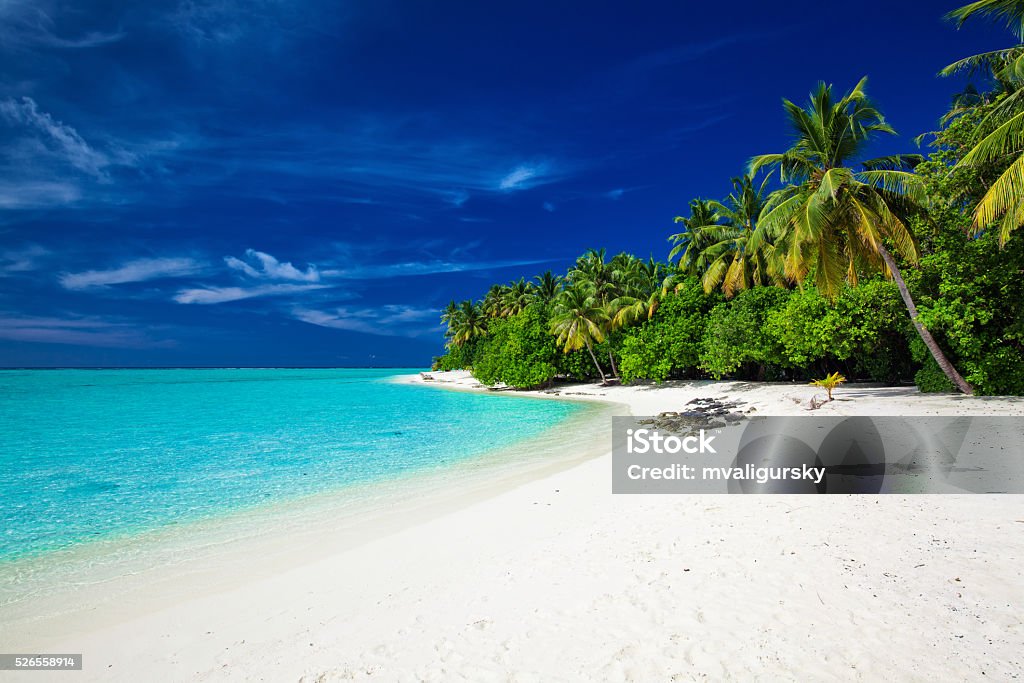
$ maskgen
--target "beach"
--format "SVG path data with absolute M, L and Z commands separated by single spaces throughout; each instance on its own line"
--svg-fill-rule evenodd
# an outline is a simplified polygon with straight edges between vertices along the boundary
M 939 496 L 612 496 L 610 456 L 592 448 L 608 434 L 561 433 L 567 454 L 580 450 L 582 457 L 469 492 L 452 490 L 425 507 L 411 504 L 386 519 L 364 520 L 355 535 L 338 533 L 345 520 L 323 519 L 299 536 L 261 539 L 262 545 L 230 545 L 206 558 L 207 572 L 168 571 L 144 608 L 112 601 L 76 604 L 63 617 L 25 622 L 26 630 L 15 632 L 4 619 L 4 640 L 24 651 L 84 653 L 85 667 L 81 674 L 22 673 L 11 680 L 252 680 L 607 681 L 696 680 L 1010 680 L 1024 668 L 1024 576 L 1024 497 L 1007 495 Z M 729 398 L 760 415 L 807 415 L 809 402 L 820 391 L 797 384 L 677 382 L 662 385 L 618 386 L 576 385 L 512 395 L 608 402 L 617 414 L 656 415 L 699 397 Z M 1024 400 L 919 394 L 915 389 L 845 386 L 815 414 L 862 415 L 1024 415 Z M 439 390 L 485 391 L 463 372 L 403 376 L 399 381 L 437 386 Z M 82 595 L 118 595 L 122 578 Z

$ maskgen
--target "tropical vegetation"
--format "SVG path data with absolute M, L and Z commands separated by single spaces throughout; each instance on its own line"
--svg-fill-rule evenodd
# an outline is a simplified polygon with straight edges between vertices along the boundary
M 1024 0 L 979 0 L 947 15 L 957 26 L 981 16 L 1004 22 L 1014 32 L 1018 43 L 959 60 L 939 73 L 972 73 L 978 82 L 956 96 L 934 130 L 915 139 L 928 152 L 870 157 L 873 140 L 897 134 L 868 94 L 866 77 L 844 94 L 826 83 L 817 84 L 805 105 L 783 100 L 793 142 L 786 150 L 754 156 L 723 199 L 691 199 L 688 215 L 678 217 L 665 262 L 591 248 L 566 272 L 492 286 L 479 301 L 451 302 L 442 316 L 447 336 L 446 353 L 434 361 L 439 369 L 468 368 L 484 383 L 523 387 L 543 386 L 558 378 L 628 382 L 700 377 L 807 381 L 814 377 L 917 383 L 922 390 L 986 394 L 1024 394 L 1024 217 Z

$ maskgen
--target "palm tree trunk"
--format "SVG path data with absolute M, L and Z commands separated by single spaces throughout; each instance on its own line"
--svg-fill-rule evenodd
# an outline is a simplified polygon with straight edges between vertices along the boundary
M 586 346 L 599 373 L 601 377 L 602 384 L 607 384 L 607 380 L 605 375 L 599 364 L 595 355 L 591 343 L 587 339 Z
M 613 376 L 617 379 L 620 379 L 616 364 L 614 358 L 613 353 L 610 348 L 608 353 L 611 367 Z
M 902 298 L 908 310 L 915 328 L 933 357 L 948 379 L 963 393 L 967 395 L 973 395 L 973 389 L 959 373 L 945 355 L 927 328 L 918 321 L 918 312 L 898 267 L 894 259 L 884 246 L 879 243 L 878 250 L 896 282 Z

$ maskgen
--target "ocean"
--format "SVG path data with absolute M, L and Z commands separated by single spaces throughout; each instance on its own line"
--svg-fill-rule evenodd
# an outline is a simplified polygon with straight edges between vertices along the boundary
M 415 371 L 359 369 L 129 369 L 121 370 L 3 370 L 0 379 L 0 564 L 35 558 L 80 546 L 129 537 L 313 496 L 376 487 L 428 473 L 438 475 L 467 463 L 480 463 L 520 443 L 539 436 L 596 407 L 587 404 L 446 390 L 393 382 L 394 376 Z

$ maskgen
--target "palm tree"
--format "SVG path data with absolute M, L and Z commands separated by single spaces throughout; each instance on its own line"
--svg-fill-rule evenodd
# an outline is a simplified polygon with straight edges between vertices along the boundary
M 446 325 L 445 338 L 449 340 L 445 345 L 450 345 L 450 341 L 454 334 L 454 329 L 459 312 L 459 307 L 455 300 L 451 300 L 442 312 L 441 319 L 442 324 Z
M 712 224 L 694 227 L 706 243 L 696 260 L 696 271 L 700 274 L 704 291 L 709 292 L 721 286 L 726 297 L 731 297 L 739 291 L 757 285 L 784 284 L 780 266 L 776 263 L 774 247 L 768 240 L 762 240 L 759 250 L 749 249 L 748 241 L 755 230 L 756 222 L 766 203 L 766 188 L 772 176 L 768 173 L 759 186 L 755 185 L 754 179 L 748 175 L 732 179 L 734 191 L 722 202 L 712 201 L 707 204 L 714 211 Z
M 492 318 L 503 317 L 504 306 L 506 299 L 506 294 L 508 286 L 496 284 L 491 286 L 482 303 L 482 311 L 485 316 Z
M 800 283 L 813 272 L 815 284 L 824 295 L 834 299 L 844 280 L 855 284 L 860 271 L 883 268 L 894 278 L 917 331 L 944 373 L 963 393 L 972 394 L 972 389 L 947 359 L 929 331 L 919 322 L 917 310 L 896 262 L 883 242 L 887 239 L 908 263 L 917 263 L 918 249 L 904 220 L 927 201 L 922 181 L 907 168 L 919 159 L 898 155 L 861 162 L 862 170 L 850 168 L 875 133 L 896 134 L 865 94 L 866 79 L 862 79 L 852 91 L 836 101 L 831 87 L 821 83 L 812 94 L 807 109 L 785 100 L 783 104 L 798 138 L 788 151 L 754 157 L 749 167 L 752 175 L 765 168 L 778 168 L 781 180 L 791 184 L 773 194 L 761 214 L 756 228 L 746 247 L 756 251 L 765 241 L 775 244 L 787 279 Z
M 566 353 L 586 347 L 601 378 L 603 385 L 608 382 L 593 350 L 593 342 L 600 343 L 604 338 L 604 330 L 608 318 L 606 308 L 598 302 L 593 285 L 579 282 L 564 289 L 555 300 L 551 320 L 551 331 L 557 338 L 558 343 Z
M 501 313 L 502 317 L 508 317 L 516 315 L 524 310 L 535 298 L 534 287 L 531 283 L 527 283 L 522 277 L 518 280 L 505 287 L 502 298 L 501 307 Z
M 540 302 L 547 304 L 551 303 L 562 289 L 561 279 L 548 270 L 541 275 L 534 278 L 538 282 L 535 286 L 535 295 Z
M 467 299 L 460 304 L 451 327 L 451 345 L 460 346 L 487 334 L 485 317 L 480 307 Z
M 966 58 L 948 66 L 940 73 L 947 75 L 963 71 L 984 71 L 993 76 L 1005 96 L 998 98 L 989 114 L 978 127 L 981 133 L 973 148 L 959 161 L 958 166 L 978 167 L 993 162 L 1001 162 L 1010 164 L 989 187 L 975 209 L 973 226 L 976 233 L 998 220 L 1000 244 L 1005 244 L 1011 233 L 1024 223 L 1024 87 L 1024 43 L 1012 47 Z M 946 15 L 960 26 L 974 15 L 986 15 L 999 20 L 1004 20 L 1020 41 L 1024 41 L 1024 0 L 979 0 Z
M 614 330 L 626 327 L 640 320 L 650 319 L 660 305 L 662 298 L 668 291 L 666 284 L 670 279 L 665 264 L 656 261 L 652 258 L 646 262 L 634 256 L 626 255 L 615 269 L 615 278 L 619 283 L 618 296 L 608 304 L 611 320 L 610 329 Z
M 571 284 L 581 284 L 593 289 L 595 299 L 598 305 L 605 309 L 604 323 L 606 328 L 602 331 L 606 334 L 612 331 L 612 318 L 611 302 L 617 298 L 619 291 L 614 265 L 605 261 L 606 251 L 602 249 L 589 249 L 583 256 L 579 257 L 573 269 L 568 273 L 567 278 Z M 612 373 L 615 378 L 619 377 L 613 351 L 609 346 L 608 353 Z M 620 258 L 627 255 L 623 254 L 615 258 Z
M 684 225 L 683 232 L 670 235 L 668 239 L 674 245 L 668 256 L 669 262 L 679 256 L 679 269 L 686 275 L 699 274 L 703 273 L 701 256 L 704 251 L 715 242 L 714 233 L 720 227 L 711 201 L 700 199 L 695 199 L 690 202 L 690 217 L 675 217 L 675 223 Z

